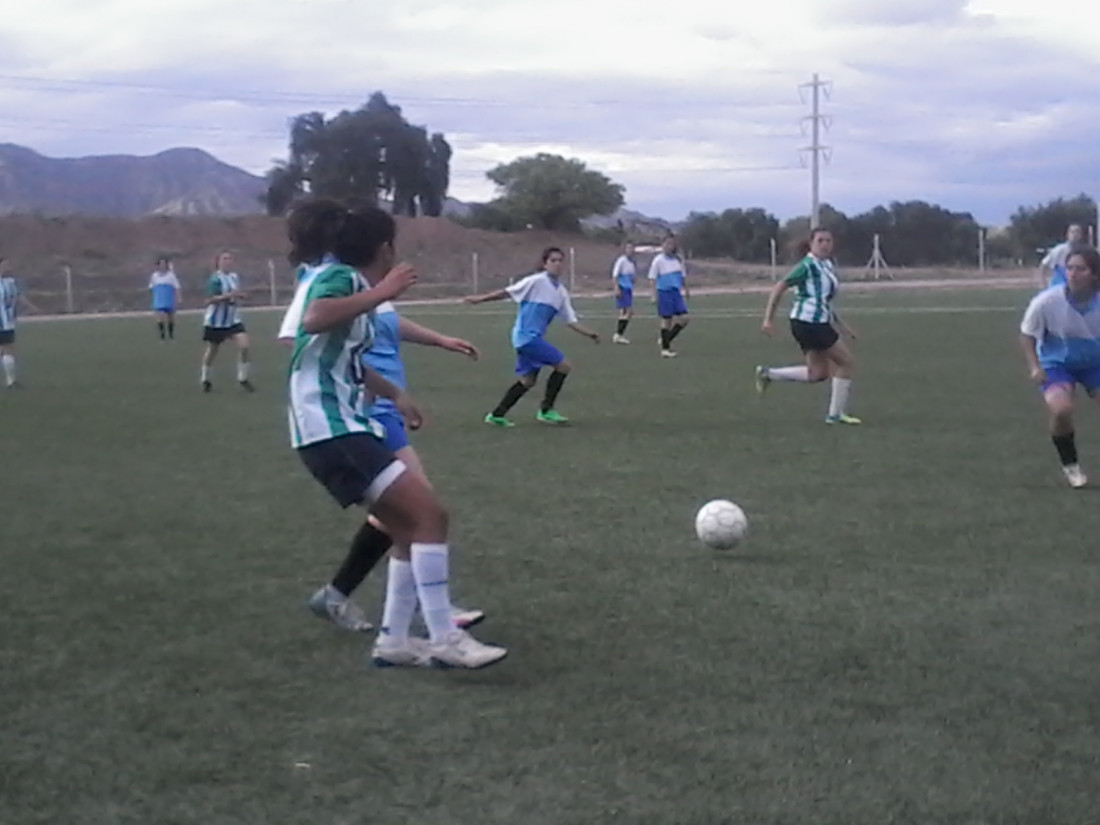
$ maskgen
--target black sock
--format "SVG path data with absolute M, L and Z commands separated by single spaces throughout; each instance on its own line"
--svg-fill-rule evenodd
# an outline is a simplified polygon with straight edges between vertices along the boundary
M 567 376 L 567 373 L 553 371 L 550 376 L 547 383 L 545 394 L 541 407 L 542 412 L 545 413 L 552 409 L 558 395 Z
M 331 586 L 345 596 L 350 596 L 385 555 L 392 544 L 392 538 L 366 521 L 354 536 L 348 554 L 333 579 Z
M 687 325 L 676 323 L 671 328 L 669 331 L 668 340 L 670 344 L 685 327 Z
M 168 321 L 168 337 L 174 339 L 174 321 Z
M 1078 464 L 1078 455 L 1075 440 L 1075 434 L 1072 432 L 1065 435 L 1056 435 L 1052 436 L 1052 440 L 1061 460 L 1062 466 L 1068 466 Z
M 520 399 L 530 388 L 522 382 L 518 381 L 508 389 L 498 405 L 491 413 L 494 417 L 503 417 Z
M 630 319 L 620 318 L 617 324 L 617 334 L 621 336 L 625 331 Z
M 158 322 L 157 327 L 158 325 L 159 336 L 161 339 L 165 339 L 165 324 L 162 322 Z
M 670 329 L 662 327 L 660 332 L 662 348 L 666 350 L 670 348 L 671 338 Z

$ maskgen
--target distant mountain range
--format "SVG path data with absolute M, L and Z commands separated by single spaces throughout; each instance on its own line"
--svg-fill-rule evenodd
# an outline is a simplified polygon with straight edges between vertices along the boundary
M 0 214 L 37 213 L 48 215 L 82 214 L 130 218 L 161 214 L 165 215 L 228 216 L 262 213 L 260 198 L 266 187 L 265 179 L 223 162 L 198 148 L 173 148 L 151 156 L 113 155 L 53 159 L 16 144 L 0 144 Z M 611 216 L 595 216 L 581 223 L 590 228 L 609 228 L 621 221 L 627 231 L 657 231 L 671 227 L 670 223 L 623 208 Z M 444 216 L 467 217 L 475 205 L 447 197 L 444 208 Z

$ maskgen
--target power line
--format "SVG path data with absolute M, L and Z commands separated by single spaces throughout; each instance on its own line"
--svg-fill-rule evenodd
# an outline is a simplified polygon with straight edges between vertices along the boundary
M 823 146 L 820 141 L 822 126 L 828 131 L 832 121 L 831 117 L 820 113 L 820 98 L 822 90 L 826 97 L 830 97 L 831 82 L 819 80 L 819 75 L 815 73 L 812 81 L 798 87 L 802 98 L 802 89 L 811 88 L 812 113 L 801 121 L 803 128 L 808 120 L 811 124 L 812 146 L 802 148 L 801 153 L 810 153 L 811 161 L 811 229 L 820 225 L 820 169 L 822 157 L 827 163 L 831 158 L 831 147 Z

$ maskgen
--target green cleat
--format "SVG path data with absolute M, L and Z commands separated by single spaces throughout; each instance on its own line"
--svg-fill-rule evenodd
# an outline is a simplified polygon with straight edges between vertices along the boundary
M 837 423 L 849 425 L 858 425 L 862 424 L 862 420 L 856 417 L 845 414 L 843 414 L 836 416 L 826 416 L 826 424 L 835 424 Z
M 568 423 L 569 419 L 554 410 L 549 410 L 545 412 L 539 411 L 536 415 L 536 419 L 541 422 L 556 424 L 563 424 Z
M 771 381 L 767 368 L 763 366 L 755 366 L 755 385 L 757 393 L 762 396 L 767 390 L 770 385 Z
M 504 428 L 510 428 L 515 426 L 514 422 L 502 416 L 496 416 L 489 412 L 484 419 L 485 423 Z

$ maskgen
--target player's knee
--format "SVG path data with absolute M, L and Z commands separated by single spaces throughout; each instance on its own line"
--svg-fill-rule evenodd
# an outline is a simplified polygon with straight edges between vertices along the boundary
M 570 363 L 567 359 L 564 359 L 560 362 L 554 367 L 554 371 L 563 374 L 570 374 L 572 367 Z
M 820 365 L 812 365 L 808 367 L 808 378 L 811 383 L 817 383 L 825 381 L 829 376 L 829 371 L 828 367 Z
M 536 374 L 528 374 L 521 377 L 519 381 L 522 385 L 529 389 L 535 385 L 536 379 Z
M 681 315 L 676 318 L 676 324 L 682 327 L 686 327 L 689 323 L 689 317 L 685 315 Z
M 415 524 L 413 529 L 414 539 L 421 541 L 442 542 L 446 540 L 449 528 L 449 514 L 444 506 L 435 495 L 431 494 L 425 497 L 420 503 L 414 515 Z

